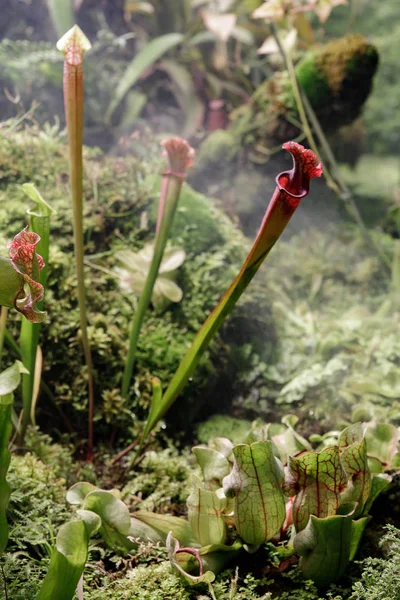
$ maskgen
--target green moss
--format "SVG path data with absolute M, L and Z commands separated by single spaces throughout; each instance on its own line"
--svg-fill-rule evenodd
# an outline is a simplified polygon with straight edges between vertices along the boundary
M 353 34 L 334 40 L 324 46 L 321 50 L 307 55 L 296 67 L 296 73 L 316 113 L 321 120 L 325 129 L 332 130 L 339 126 L 353 122 L 360 113 L 362 107 L 371 91 L 372 83 L 378 64 L 378 53 L 376 47 L 359 34 Z
M 189 467 L 188 454 L 178 455 L 178 452 L 171 449 L 167 449 L 156 452 L 147 452 L 144 459 L 140 465 L 140 469 L 122 490 L 122 498 L 128 505 L 132 512 L 137 509 L 161 512 L 171 512 L 175 506 L 178 513 L 182 512 L 185 508 L 189 485 L 189 479 L 192 472 Z
M 251 422 L 244 419 L 239 419 L 226 415 L 218 415 L 214 415 L 206 421 L 200 424 L 197 429 L 197 436 L 200 443 L 208 443 L 213 437 L 225 437 L 230 439 L 235 444 L 243 442 L 251 428 Z
M 87 596 L 88 600 L 101 600 L 107 597 L 117 600 L 189 600 L 194 597 L 182 584 L 178 575 L 173 572 L 169 562 L 162 562 L 164 563 L 153 565 L 143 565 L 129 571 L 124 578 L 118 580 L 110 583 L 98 591 L 93 591 Z
M 356 582 L 353 587 L 353 592 L 348 600 L 386 600 L 390 598 L 396 599 L 400 598 L 400 581 L 399 577 L 400 567 L 400 530 L 392 526 L 387 526 L 387 532 L 381 540 L 381 545 L 384 551 L 384 558 L 368 558 L 362 561 L 363 571 L 360 581 Z
M 9 507 L 8 516 L 10 528 L 10 541 L 7 549 L 11 552 L 17 548 L 22 549 L 29 547 L 39 555 L 46 555 L 45 549 L 52 536 L 52 532 L 71 516 L 65 505 L 66 481 L 58 476 L 59 468 L 54 460 L 52 465 L 46 465 L 30 452 L 21 457 L 13 454 L 7 479 L 12 491 Z

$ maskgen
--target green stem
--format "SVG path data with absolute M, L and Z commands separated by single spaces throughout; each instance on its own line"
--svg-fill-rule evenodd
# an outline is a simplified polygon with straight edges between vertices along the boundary
M 166 173 L 163 177 L 160 200 L 160 208 L 159 215 L 162 214 L 162 218 L 157 224 L 158 232 L 156 238 L 153 256 L 143 292 L 140 298 L 133 322 L 130 334 L 128 354 L 124 370 L 122 384 L 122 396 L 126 396 L 128 392 L 134 369 L 137 346 L 140 332 L 144 317 L 150 303 L 154 285 L 156 281 L 173 220 L 179 198 L 182 185 L 182 178 L 171 173 Z
M 0 320 L 0 368 L 1 370 L 2 352 L 3 354 L 4 343 L 6 331 L 6 326 L 8 315 L 8 308 L 3 306 L 1 309 Z

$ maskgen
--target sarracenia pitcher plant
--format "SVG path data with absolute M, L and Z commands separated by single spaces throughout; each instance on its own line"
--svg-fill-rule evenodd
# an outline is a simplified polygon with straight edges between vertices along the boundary
M 70 170 L 70 179 L 72 198 L 75 257 L 77 280 L 81 336 L 88 376 L 88 401 L 89 405 L 88 426 L 88 458 L 92 459 L 93 447 L 94 382 L 90 345 L 87 330 L 86 295 L 84 276 L 83 204 L 83 162 L 82 158 L 84 90 L 83 77 L 83 57 L 86 51 L 90 49 L 91 44 L 79 27 L 75 25 L 57 42 L 57 47 L 64 55 L 64 100 L 69 146 Z
M 164 394 L 155 396 L 153 400 L 143 436 L 146 437 L 158 421 L 167 411 L 176 399 L 189 379 L 203 353 L 208 346 L 212 338 L 234 307 L 285 228 L 300 202 L 308 193 L 311 179 L 322 176 L 322 165 L 312 151 L 293 141 L 284 144 L 283 148 L 291 153 L 293 158 L 293 168 L 278 175 L 276 179 L 276 188 L 271 199 L 262 222 L 255 241 L 240 271 L 216 307 L 206 320 L 199 331 L 191 347 L 182 361 Z
M 194 151 L 186 141 L 178 137 L 172 137 L 160 143 L 165 149 L 165 154 L 168 159 L 168 167 L 163 173 L 156 229 L 156 237 L 153 255 L 150 267 L 132 324 L 127 358 L 124 371 L 122 385 L 122 396 L 127 395 L 134 368 L 137 345 L 141 328 L 145 314 L 149 306 L 172 225 L 178 203 L 182 185 L 185 178 L 187 169 L 193 164 Z

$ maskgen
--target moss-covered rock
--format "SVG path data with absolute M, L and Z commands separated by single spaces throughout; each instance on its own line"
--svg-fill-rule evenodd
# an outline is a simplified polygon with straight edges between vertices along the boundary
M 370 93 L 373 79 L 378 65 L 378 53 L 376 47 L 359 34 L 352 34 L 327 43 L 321 50 L 308 53 L 304 59 L 297 65 L 296 72 L 298 79 L 322 124 L 323 128 L 329 131 L 335 130 L 339 126 L 350 123 L 356 119 Z

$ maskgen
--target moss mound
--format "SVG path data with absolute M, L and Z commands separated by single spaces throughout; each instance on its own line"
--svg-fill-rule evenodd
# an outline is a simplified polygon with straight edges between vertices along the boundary
M 331 131 L 338 127 L 352 122 L 358 117 L 364 104 L 370 93 L 373 79 L 378 65 L 378 53 L 376 47 L 359 34 L 352 34 L 330 42 L 317 52 L 309 53 L 296 67 L 297 76 L 324 128 Z

